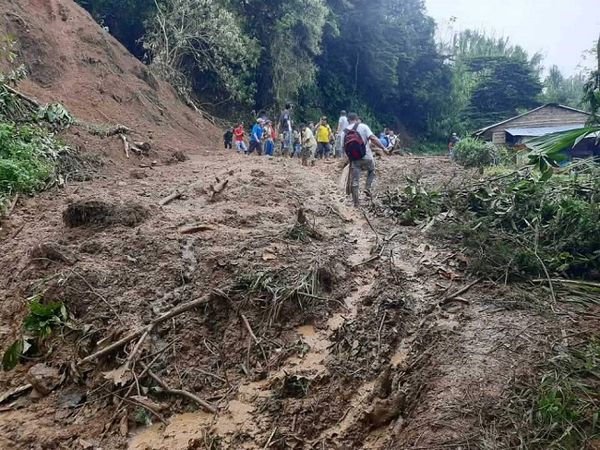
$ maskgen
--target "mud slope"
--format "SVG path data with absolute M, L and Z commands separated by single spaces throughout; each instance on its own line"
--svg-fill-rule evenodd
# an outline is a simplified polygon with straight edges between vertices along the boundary
M 10 35 L 16 43 L 18 62 L 25 64 L 30 77 L 18 87 L 41 103 L 58 102 L 64 104 L 77 119 L 99 125 L 123 124 L 134 130 L 144 140 L 151 139 L 159 150 L 177 149 L 187 152 L 196 150 L 218 136 L 217 130 L 180 102 L 170 86 L 160 81 L 142 64 L 137 60 L 115 39 L 95 22 L 88 13 L 71 0 L 3 0 L 0 4 L 0 35 Z

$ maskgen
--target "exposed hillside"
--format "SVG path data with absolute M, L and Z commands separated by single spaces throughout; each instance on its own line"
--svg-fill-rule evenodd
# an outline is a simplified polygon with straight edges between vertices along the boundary
M 99 125 L 123 124 L 132 129 L 144 140 L 151 139 L 156 149 L 165 151 L 178 150 L 190 152 L 210 143 L 218 134 L 216 129 L 179 101 L 173 89 L 165 83 L 158 80 L 119 43 L 96 23 L 86 11 L 70 0 L 6 0 L 0 3 L 0 35 L 8 35 L 16 42 L 17 62 L 25 64 L 30 77 L 19 85 L 19 89 L 41 102 L 61 102 L 79 120 Z M 121 155 L 122 149 L 119 139 L 115 138 L 110 142 L 103 142 L 101 148 L 108 147 L 120 152 L 111 156 Z

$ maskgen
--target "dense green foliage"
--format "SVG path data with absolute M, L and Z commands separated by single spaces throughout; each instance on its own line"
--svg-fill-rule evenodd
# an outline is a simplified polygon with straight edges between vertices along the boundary
M 426 15 L 421 0 L 398 1 L 392 0 L 275 0 L 271 2 L 252 0 L 237 2 L 226 0 L 127 0 L 103 0 L 96 2 L 78 0 L 102 23 L 107 25 L 112 33 L 141 59 L 145 57 L 174 83 L 192 88 L 196 95 L 217 112 L 229 113 L 242 102 L 259 110 L 266 110 L 276 115 L 285 102 L 295 103 L 298 120 L 315 120 L 320 114 L 337 115 L 340 109 L 356 109 L 372 124 L 403 125 L 415 131 L 444 134 L 433 124 L 444 114 L 451 85 L 451 71 L 438 53 L 434 40 L 435 23 Z M 140 51 L 140 41 L 147 52 Z
M 214 113 L 241 117 L 252 108 L 276 117 L 286 101 L 295 104 L 297 122 L 315 120 L 322 114 L 336 117 L 340 109 L 357 110 L 374 129 L 385 126 L 419 135 L 423 139 L 445 140 L 451 132 L 466 134 L 480 127 L 509 117 L 543 102 L 557 102 L 577 106 L 583 89 L 581 76 L 566 79 L 555 69 L 541 82 L 541 54 L 529 55 L 519 46 L 511 44 L 507 38 L 497 38 L 469 30 L 455 34 L 451 41 L 437 45 L 434 39 L 436 24 L 426 15 L 423 0 L 243 0 L 77 0 L 137 56 L 176 86 L 187 100 L 193 100 Z
M 52 170 L 44 151 L 48 149 L 49 142 L 43 138 L 38 129 L 31 127 L 16 127 L 12 124 L 0 123 L 0 195 L 16 192 L 31 193 L 43 188 Z
M 441 44 L 441 50 L 447 57 L 452 68 L 452 86 L 449 102 L 449 109 L 438 127 L 464 134 L 483 126 L 514 116 L 521 110 L 530 108 L 538 104 L 538 97 L 543 89 L 539 79 L 541 55 L 537 54 L 530 57 L 521 47 L 511 45 L 508 39 L 490 37 L 484 33 L 467 30 L 455 35 L 451 42 Z
M 497 163 L 498 159 L 498 151 L 496 146 L 490 143 L 487 143 L 478 139 L 470 138 L 465 138 L 456 144 L 454 151 L 454 159 L 460 164 L 466 167 L 483 167 L 492 165 Z
M 545 103 L 556 103 L 577 108 L 582 108 L 583 93 L 585 82 L 585 78 L 583 74 L 578 74 L 565 78 L 557 66 L 552 66 L 547 76 L 544 81 L 544 88 L 541 100 Z

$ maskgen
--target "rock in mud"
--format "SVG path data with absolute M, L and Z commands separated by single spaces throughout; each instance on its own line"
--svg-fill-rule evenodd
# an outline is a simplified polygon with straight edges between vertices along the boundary
M 62 378 L 58 369 L 46 365 L 46 364 L 41 363 L 35 365 L 28 370 L 26 377 L 28 381 L 39 394 L 46 395 L 50 394 L 61 382 Z

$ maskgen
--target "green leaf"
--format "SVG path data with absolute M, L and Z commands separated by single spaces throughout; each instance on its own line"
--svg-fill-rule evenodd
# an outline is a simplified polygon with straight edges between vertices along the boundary
M 22 338 L 16 341 L 4 352 L 2 362 L 3 370 L 8 371 L 13 369 L 19 362 L 23 353 L 23 349 L 24 347 Z

